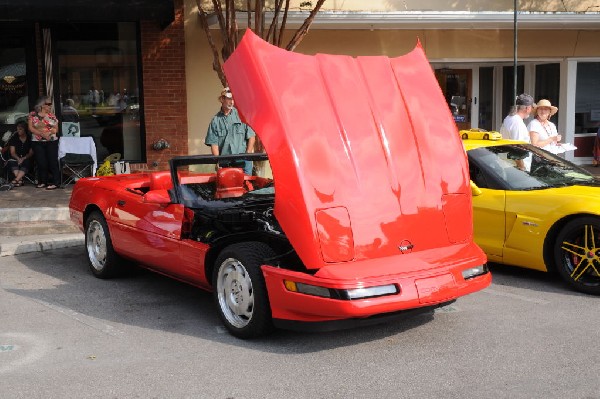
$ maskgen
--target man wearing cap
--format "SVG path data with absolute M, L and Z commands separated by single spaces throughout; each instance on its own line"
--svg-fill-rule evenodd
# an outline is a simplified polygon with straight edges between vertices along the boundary
M 255 134 L 251 127 L 241 121 L 237 111 L 234 107 L 234 102 L 232 94 L 229 88 L 224 88 L 221 92 L 219 99 L 221 103 L 221 108 L 217 114 L 213 117 L 209 126 L 205 140 L 205 144 L 211 148 L 211 153 L 216 156 L 221 155 L 229 155 L 254 152 Z M 252 174 L 252 161 L 245 161 L 244 172 L 249 175 Z
M 529 131 L 523 120 L 528 118 L 532 111 L 534 102 L 533 97 L 527 94 L 522 94 L 517 97 L 515 105 L 508 116 L 504 120 L 500 129 L 500 132 L 504 139 L 516 140 L 529 142 L 530 138 Z

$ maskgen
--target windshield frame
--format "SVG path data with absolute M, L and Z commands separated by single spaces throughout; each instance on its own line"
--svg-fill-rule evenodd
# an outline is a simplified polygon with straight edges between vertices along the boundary
M 578 185 L 595 186 L 600 186 L 600 181 L 592 174 L 583 168 L 555 154 L 529 144 L 505 144 L 479 147 L 468 150 L 469 171 L 471 180 L 480 188 L 515 191 L 541 190 L 545 189 Z

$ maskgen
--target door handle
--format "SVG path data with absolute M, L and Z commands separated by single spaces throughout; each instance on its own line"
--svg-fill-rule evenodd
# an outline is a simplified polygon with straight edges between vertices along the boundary
M 124 206 L 126 203 L 126 201 L 124 200 L 118 200 L 117 203 L 118 206 Z

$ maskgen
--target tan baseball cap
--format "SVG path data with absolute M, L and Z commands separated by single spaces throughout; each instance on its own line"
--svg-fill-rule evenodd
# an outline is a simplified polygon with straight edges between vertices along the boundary
M 233 96 L 229 88 L 230 87 L 225 87 L 221 92 L 220 98 L 221 97 L 223 97 L 232 99 L 233 97 Z

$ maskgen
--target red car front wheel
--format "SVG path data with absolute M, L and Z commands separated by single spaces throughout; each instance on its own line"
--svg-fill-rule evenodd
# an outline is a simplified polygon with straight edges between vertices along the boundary
M 272 329 L 272 321 L 269 301 L 263 276 L 260 267 L 267 258 L 275 256 L 273 250 L 264 243 L 256 242 L 247 242 L 230 245 L 222 251 L 217 259 L 213 275 L 213 293 L 220 317 L 225 326 L 231 334 L 240 338 L 251 338 L 266 334 Z

